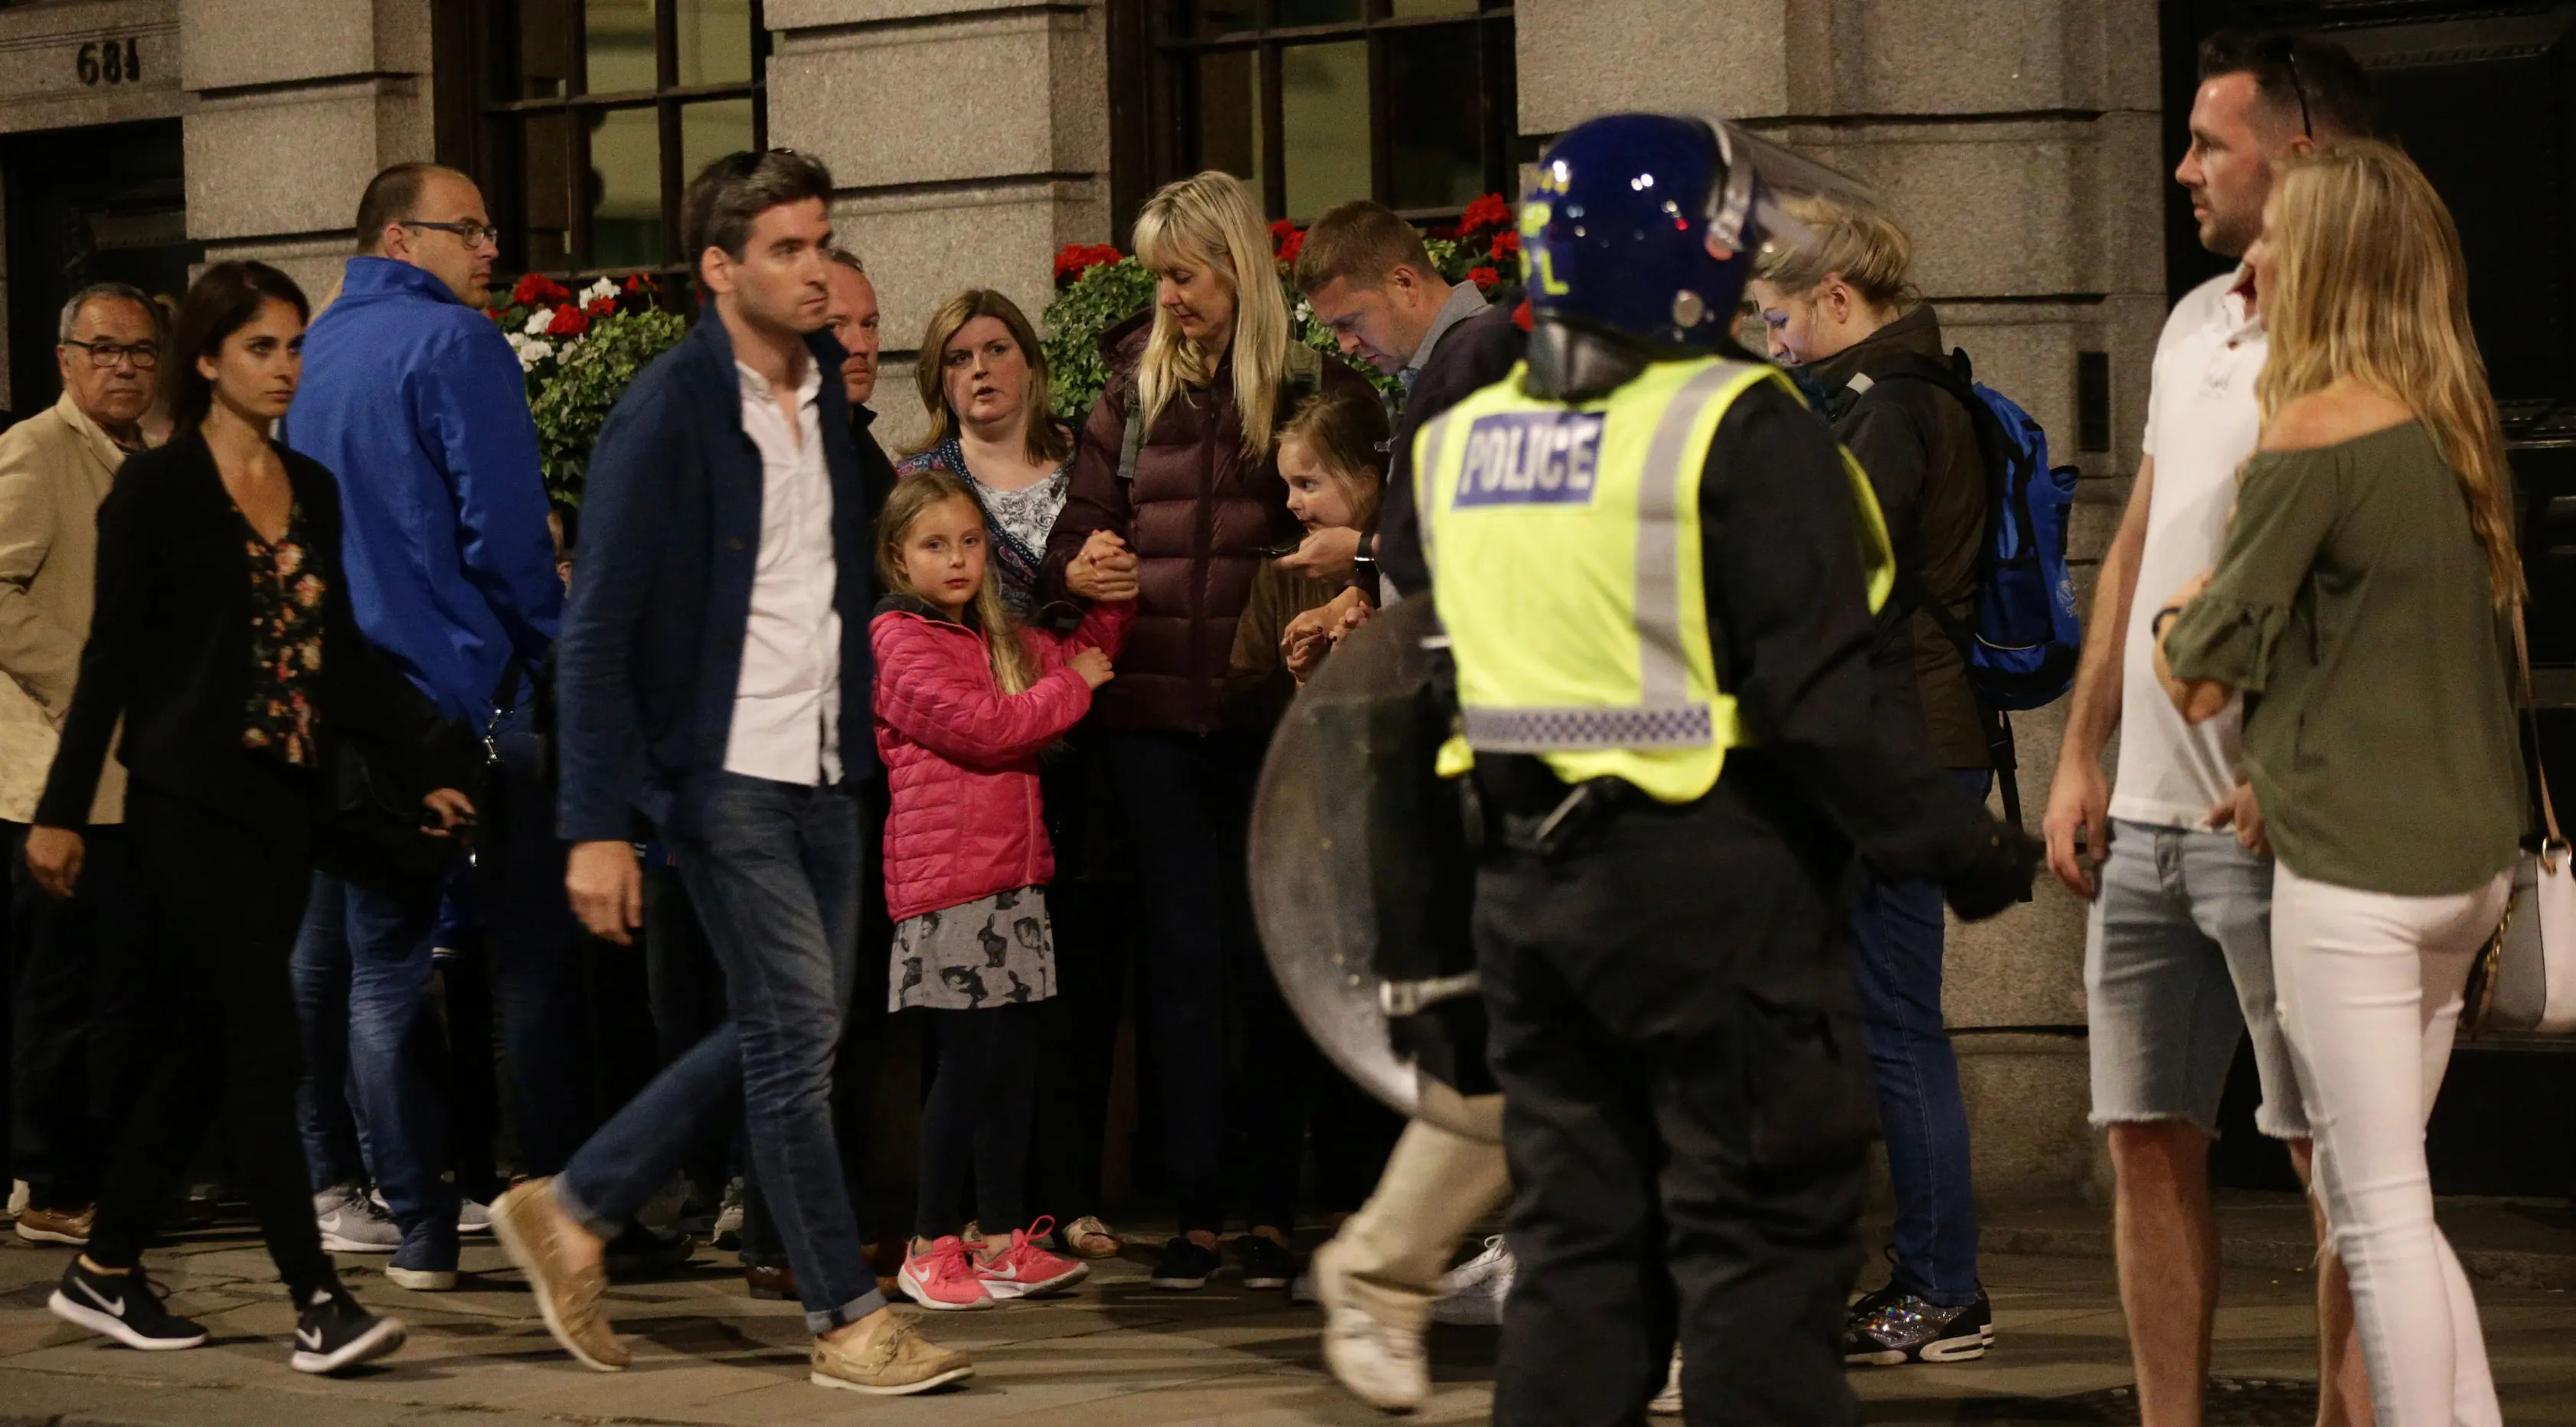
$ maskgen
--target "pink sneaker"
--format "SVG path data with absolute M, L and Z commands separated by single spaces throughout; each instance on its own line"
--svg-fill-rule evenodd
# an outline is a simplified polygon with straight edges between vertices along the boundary
M 1053 1229 L 1053 1218 L 1043 1216 L 1026 1230 L 1012 1230 L 1007 1248 L 994 1255 L 976 1260 L 975 1269 L 985 1290 L 995 1299 L 1034 1297 L 1070 1288 L 1087 1277 L 1089 1265 L 1051 1253 L 1039 1243 Z
M 897 1273 L 901 1291 L 927 1309 L 949 1311 L 985 1309 L 994 1306 L 994 1295 L 988 1292 L 961 1239 L 945 1235 L 925 1250 L 908 1256 Z

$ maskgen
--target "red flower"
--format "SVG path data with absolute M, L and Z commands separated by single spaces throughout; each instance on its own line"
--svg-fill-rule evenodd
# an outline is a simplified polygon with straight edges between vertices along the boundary
M 647 275 L 640 273 L 628 275 L 623 285 L 623 290 L 630 293 L 649 291 L 653 289 L 653 283 Z
M 1070 285 L 1093 267 L 1114 264 L 1121 260 L 1122 254 L 1112 245 L 1067 244 L 1054 258 L 1055 279 L 1059 287 Z
M 1467 206 L 1459 220 L 1458 231 L 1461 236 L 1487 228 L 1509 226 L 1512 218 L 1511 209 L 1499 195 L 1490 193 L 1481 196 Z
M 588 331 L 589 321 L 580 310 L 567 303 L 555 307 L 552 321 L 547 329 L 547 335 L 555 337 L 577 337 Z
M 1274 250 L 1280 245 L 1286 242 L 1289 237 L 1298 231 L 1292 220 L 1282 219 L 1269 224 L 1269 231 L 1274 243 Z
M 522 276 L 512 290 L 511 303 L 517 306 L 531 306 L 537 302 L 539 292 L 544 280 L 539 274 L 530 273 Z
M 617 307 L 617 299 L 609 296 L 601 296 L 591 300 L 583 306 L 582 313 L 589 318 L 602 318 L 613 314 Z
M 1482 289 L 1488 289 L 1500 282 L 1500 275 L 1497 270 L 1489 266 L 1480 266 L 1469 269 L 1466 279 Z
M 1492 255 L 1498 262 L 1509 255 L 1521 253 L 1523 245 L 1522 237 L 1516 229 L 1506 229 L 1495 236 L 1491 245 Z
M 1302 230 L 1291 232 L 1284 241 L 1278 246 L 1276 254 L 1278 261 L 1284 264 L 1293 264 L 1302 250 L 1302 245 L 1306 234 Z

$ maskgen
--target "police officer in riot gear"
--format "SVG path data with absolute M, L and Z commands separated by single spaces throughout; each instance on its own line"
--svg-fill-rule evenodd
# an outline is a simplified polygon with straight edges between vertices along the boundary
M 1526 365 L 1426 426 L 1413 451 L 1421 540 L 1456 667 L 1460 736 L 1441 754 L 1444 770 L 1468 772 L 1481 810 L 1473 926 L 1515 1198 L 1508 1233 L 1521 1267 L 1505 1315 L 1494 1419 L 1504 1427 L 1640 1422 L 1678 1338 L 1687 1416 L 1706 1424 L 1847 1423 L 1855 1417 L 1840 1358 L 1844 1300 L 1859 1265 L 1855 1227 L 1875 1098 L 1849 977 L 1840 894 L 1855 853 L 1887 876 L 1939 878 L 1961 916 L 1991 916 L 2026 892 L 2036 852 L 1942 775 L 1919 724 L 1874 702 L 1872 613 L 1887 596 L 1894 565 L 1867 480 L 1777 370 L 1743 355 L 1726 337 L 1769 207 L 1738 133 L 1700 119 L 1620 114 L 1577 125 L 1548 148 L 1520 215 L 1534 319 Z

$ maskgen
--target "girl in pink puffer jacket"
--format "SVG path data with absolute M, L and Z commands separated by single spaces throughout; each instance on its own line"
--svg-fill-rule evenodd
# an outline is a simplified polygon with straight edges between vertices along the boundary
M 1055 994 L 1053 946 L 1044 890 L 1054 868 L 1040 805 L 1039 756 L 1088 712 L 1093 690 L 1106 682 L 1134 605 L 1099 603 L 1071 637 L 1015 625 L 987 568 L 988 528 L 972 490 L 955 474 L 937 468 L 901 480 L 880 515 L 877 560 L 887 595 L 872 620 L 875 731 L 892 798 L 883 844 L 889 913 L 896 921 L 889 1006 L 929 1010 L 936 1065 L 923 1115 L 917 1224 L 898 1282 L 927 1309 L 970 1309 L 1072 1286 L 1088 1269 L 1041 1247 L 1051 1221 L 1022 1226 L 1024 1174 L 1036 1085 L 1037 1003 Z M 978 1251 L 961 1240 L 961 1202 L 970 1162 L 985 1243 Z

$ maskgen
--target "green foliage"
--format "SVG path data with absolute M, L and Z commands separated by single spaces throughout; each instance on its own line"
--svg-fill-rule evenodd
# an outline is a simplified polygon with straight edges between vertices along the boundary
M 1152 303 L 1156 279 L 1132 257 L 1089 267 L 1061 291 L 1044 313 L 1042 347 L 1050 375 L 1050 396 L 1055 413 L 1078 427 L 1084 422 L 1106 384 L 1109 373 L 1098 349 L 1101 335 Z
M 578 507 L 589 455 L 606 416 L 641 368 L 681 339 L 687 327 L 681 315 L 654 307 L 598 318 L 578 340 L 565 342 L 543 376 L 530 372 L 530 405 L 538 430 L 544 478 L 552 500 Z

